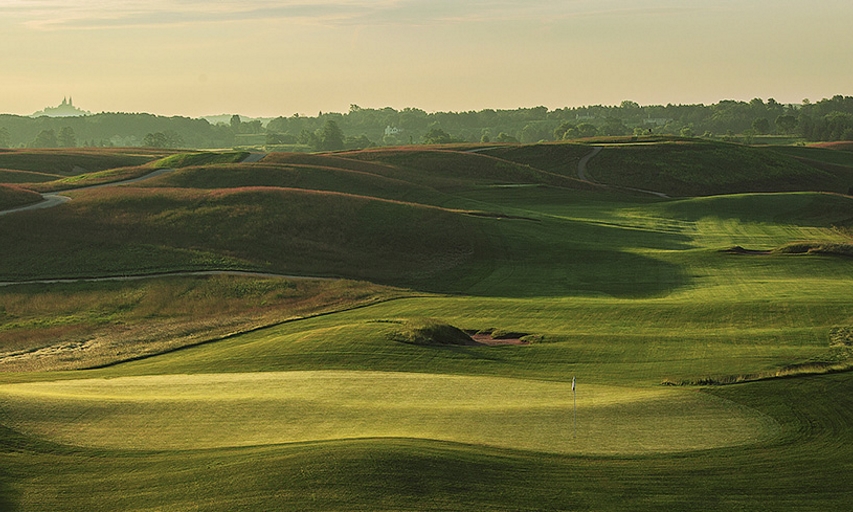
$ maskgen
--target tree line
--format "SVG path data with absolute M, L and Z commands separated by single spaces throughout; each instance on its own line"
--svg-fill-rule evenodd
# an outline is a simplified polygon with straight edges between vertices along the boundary
M 59 118 L 0 115 L 0 147 L 146 146 L 161 147 L 222 148 L 243 144 L 316 150 L 356 149 L 375 145 L 434 144 L 453 142 L 516 142 L 527 143 L 601 136 L 656 134 L 717 138 L 778 135 L 813 141 L 853 140 L 853 97 L 840 95 L 814 102 L 805 99 L 801 104 L 780 104 L 773 99 L 744 101 L 725 100 L 711 105 L 658 105 L 642 106 L 630 100 L 615 106 L 598 105 L 550 110 L 545 107 L 457 112 L 428 112 L 415 108 L 362 108 L 354 104 L 344 113 L 320 113 L 316 116 L 295 115 L 272 119 L 264 126 L 260 120 L 244 121 L 235 114 L 228 123 L 211 123 L 204 119 L 156 116 L 151 114 L 106 113 L 77 117 Z

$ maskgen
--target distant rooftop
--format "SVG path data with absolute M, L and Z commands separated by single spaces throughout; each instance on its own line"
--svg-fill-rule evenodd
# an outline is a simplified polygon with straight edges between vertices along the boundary
M 72 98 L 68 97 L 67 99 L 63 98 L 62 103 L 56 107 L 47 107 L 40 111 L 34 113 L 29 117 L 38 117 L 42 116 L 53 117 L 69 117 L 89 115 L 91 112 L 80 109 L 74 106 Z

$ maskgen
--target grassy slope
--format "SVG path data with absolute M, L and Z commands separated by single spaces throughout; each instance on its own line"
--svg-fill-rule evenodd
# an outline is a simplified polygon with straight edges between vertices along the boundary
M 352 308 L 403 295 L 404 291 L 348 281 L 326 281 L 224 276 L 175 277 L 126 282 L 103 282 L 23 285 L 0 287 L 0 372 L 57 370 L 96 366 L 172 350 L 273 324 L 313 315 Z
M 718 252 L 727 247 L 773 248 L 797 240 L 843 241 L 849 236 L 835 227 L 853 218 L 853 200 L 822 194 L 747 195 L 668 201 L 633 199 L 521 180 L 525 187 L 509 187 L 472 172 L 444 205 L 472 207 L 536 220 L 472 218 L 437 210 L 463 222 L 440 236 L 479 236 L 475 256 L 464 265 L 466 277 L 435 275 L 424 287 L 451 286 L 477 296 L 408 299 L 279 326 L 220 342 L 92 373 L 5 375 L 4 382 L 66 378 L 168 375 L 233 372 L 332 370 L 461 375 L 476 379 L 475 388 L 511 393 L 512 385 L 491 386 L 495 378 L 513 377 L 524 390 L 544 379 L 559 387 L 579 375 L 579 396 L 613 385 L 641 394 L 662 380 L 759 371 L 826 355 L 830 327 L 853 324 L 849 298 L 853 260 L 813 255 L 740 256 Z M 439 429 L 444 442 L 419 439 L 374 439 L 172 452 L 131 451 L 109 448 L 75 448 L 51 444 L 48 426 L 76 407 L 17 417 L 45 437 L 26 437 L 7 430 L 0 438 L 7 451 L 0 475 L 0 496 L 27 509 L 170 509 L 441 510 L 471 508 L 486 510 L 561 509 L 594 510 L 798 510 L 843 508 L 850 499 L 850 401 L 853 379 L 847 374 L 748 384 L 700 391 L 664 390 L 660 392 L 711 394 L 774 418 L 763 430 L 774 438 L 749 446 L 665 455 L 577 456 L 481 447 L 482 438 L 468 438 L 463 419 Z M 254 190 L 211 193 L 152 189 L 133 199 L 124 195 L 82 193 L 68 207 L 82 227 L 135 203 L 139 212 L 163 212 L 179 225 L 155 224 L 161 240 L 181 240 L 215 220 L 227 234 L 231 215 L 210 216 L 208 209 L 241 212 L 233 225 L 242 225 L 250 204 L 281 212 L 279 203 L 258 201 L 267 192 L 323 214 L 322 201 L 334 197 L 329 211 L 340 212 L 339 197 L 370 203 L 369 199 L 323 194 L 299 203 L 305 192 Z M 432 316 L 463 328 L 499 328 L 543 335 L 543 341 L 526 347 L 419 347 L 390 341 L 391 319 Z M 675 408 L 663 408 L 662 416 L 638 422 L 656 430 L 672 428 L 698 441 L 713 433 L 686 429 Z M 356 161 L 359 171 L 400 178 L 425 164 L 408 165 Z M 643 416 L 586 408 L 596 428 Z M 548 440 L 537 429 L 519 424 L 516 446 L 524 448 L 525 435 Z M 379 225 L 399 217 L 396 208 L 366 219 Z M 449 168 L 434 181 L 422 176 L 419 186 L 443 188 Z M 356 428 L 346 421 L 354 412 L 332 407 L 342 420 L 337 431 Z M 38 404 L 14 401 L 0 402 L 11 413 Z M 200 236 L 195 242 L 211 255 L 223 250 Z M 83 421 L 82 426 L 109 420 L 107 411 Z M 327 167 L 342 167 L 341 157 L 325 157 Z M 203 408 L 187 407 L 188 414 L 203 418 Z M 125 239 L 145 236 L 122 227 Z M 129 215 L 126 226 L 139 224 Z M 258 244 L 260 235 L 243 243 Z
M 39 194 L 20 187 L 0 184 L 0 211 L 37 202 L 42 199 Z
M 46 149 L 4 150 L 0 151 L 0 169 L 5 169 L 70 176 L 84 172 L 95 172 L 119 167 L 136 166 L 150 162 L 162 156 L 169 151 L 138 148 L 114 149 L 110 148 L 100 149 L 83 148 L 79 149 Z M 38 179 L 32 181 L 42 181 Z
M 846 193 L 853 181 L 853 174 L 839 175 L 815 168 L 783 155 L 771 148 L 753 148 L 730 144 L 710 142 L 682 142 L 650 145 L 622 145 L 609 147 L 589 163 L 589 168 L 592 178 L 602 183 L 655 191 L 678 197 L 754 192 L 771 192 L 817 190 Z

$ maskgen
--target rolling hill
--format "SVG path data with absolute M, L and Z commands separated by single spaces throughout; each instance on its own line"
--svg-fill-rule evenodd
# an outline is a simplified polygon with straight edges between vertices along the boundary
M 325 154 L 270 154 L 257 163 L 238 163 L 230 153 L 168 156 L 176 169 L 141 182 L 64 192 L 71 200 L 54 208 L 0 215 L 0 507 L 2 510 L 844 510 L 850 502 L 853 369 L 852 259 L 843 252 L 792 250 L 799 247 L 847 247 L 853 244 L 853 199 L 846 193 L 846 155 L 819 148 L 766 148 L 681 140 L 608 142 L 586 167 L 595 184 L 578 179 L 578 165 L 596 143 L 376 149 Z M 64 177 L 15 185 L 29 199 L 39 187 L 56 187 Z M 496 345 L 467 338 L 478 331 L 519 340 Z M 118 179 L 135 162 L 121 161 L 97 180 Z M 111 281 L 73 281 L 98 275 Z M 194 274 L 226 270 L 252 273 Z

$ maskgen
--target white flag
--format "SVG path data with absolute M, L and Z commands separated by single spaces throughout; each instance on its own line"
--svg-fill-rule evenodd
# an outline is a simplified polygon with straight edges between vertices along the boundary
M 575 385 L 576 385 L 575 381 L 575 377 L 573 375 L 572 386 L 572 390 L 574 393 L 575 389 Z

